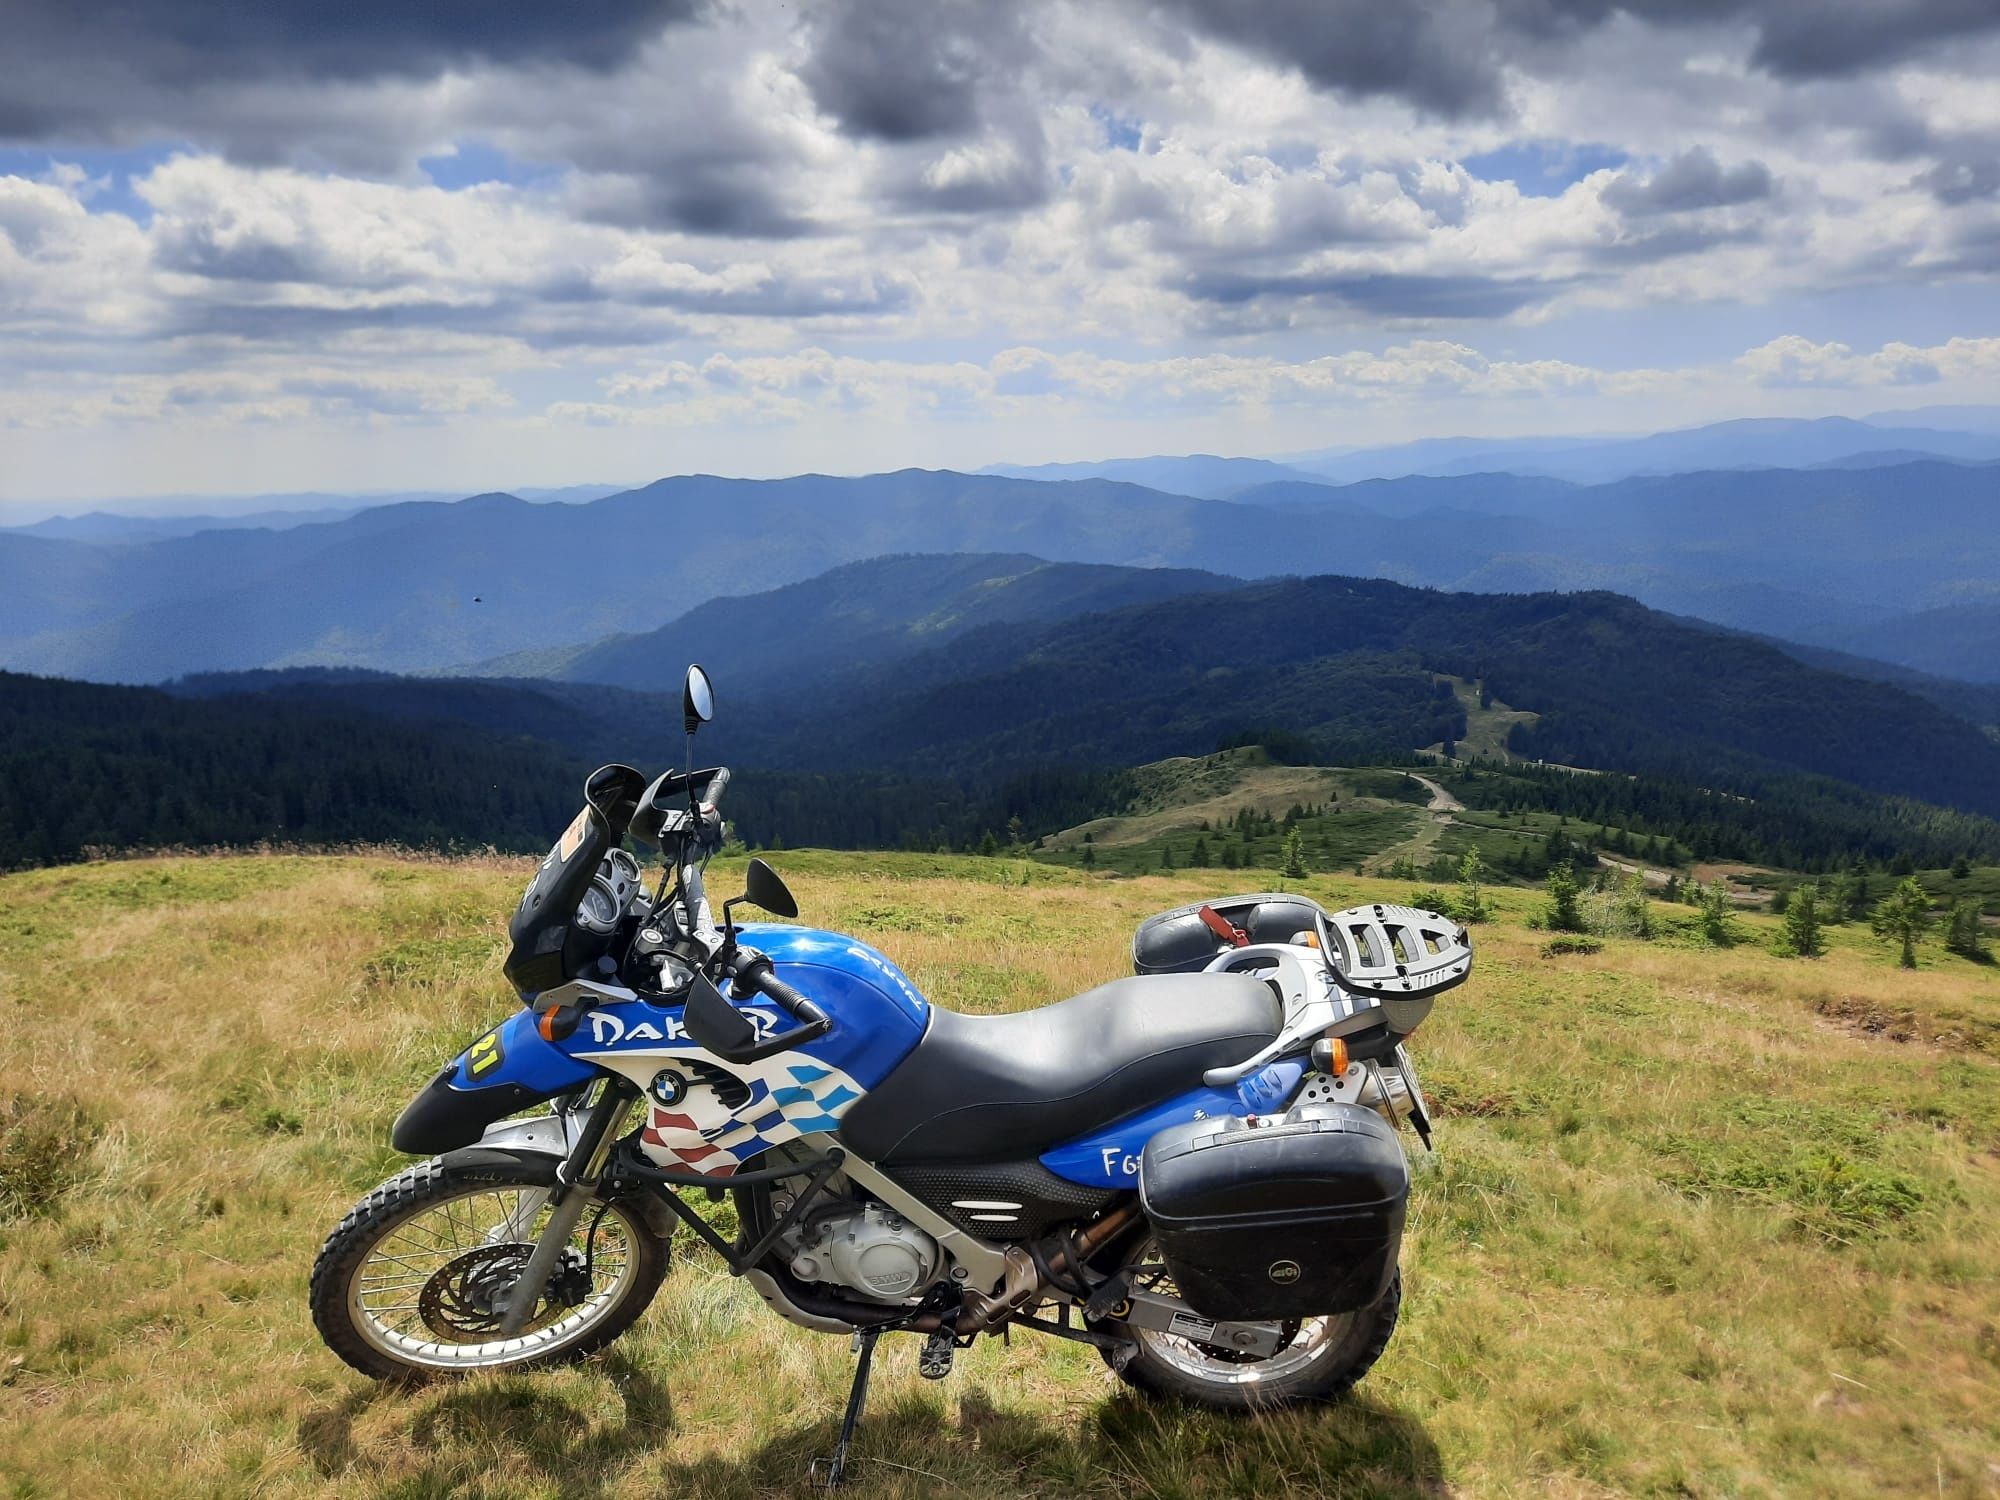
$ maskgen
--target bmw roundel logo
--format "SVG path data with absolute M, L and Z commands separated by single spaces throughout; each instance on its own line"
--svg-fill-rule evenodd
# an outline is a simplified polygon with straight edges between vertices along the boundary
M 1301 1278 L 1301 1268 L 1297 1262 L 1287 1259 L 1281 1259 L 1271 1264 L 1266 1272 L 1270 1281 L 1279 1285 L 1289 1285 L 1295 1283 Z
M 649 1092 L 654 1101 L 663 1106 L 678 1105 L 687 1095 L 688 1083 L 684 1075 L 672 1069 L 663 1069 L 653 1078 Z

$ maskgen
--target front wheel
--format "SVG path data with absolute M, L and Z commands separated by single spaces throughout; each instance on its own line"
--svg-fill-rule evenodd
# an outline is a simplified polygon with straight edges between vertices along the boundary
M 1381 1298 L 1369 1308 L 1286 1323 L 1287 1343 L 1268 1356 L 1254 1356 L 1155 1330 L 1129 1329 L 1139 1348 L 1121 1365 L 1109 1348 L 1101 1351 L 1123 1380 L 1147 1395 L 1176 1397 L 1218 1410 L 1243 1411 L 1331 1401 L 1342 1396 L 1369 1371 L 1385 1349 L 1398 1321 L 1401 1289 L 1399 1272 Z M 1159 1269 L 1142 1268 L 1142 1281 L 1152 1290 L 1173 1294 L 1172 1280 Z
M 667 1245 L 637 1205 L 623 1199 L 589 1205 L 524 1331 L 506 1339 L 497 1333 L 504 1298 L 528 1261 L 547 1217 L 548 1175 L 523 1164 L 450 1165 L 429 1160 L 384 1183 L 359 1202 L 329 1237 L 314 1266 L 310 1287 L 312 1318 L 327 1346 L 351 1366 L 378 1379 L 409 1379 L 474 1370 L 510 1369 L 570 1362 L 607 1345 L 635 1321 L 649 1304 L 667 1270 Z

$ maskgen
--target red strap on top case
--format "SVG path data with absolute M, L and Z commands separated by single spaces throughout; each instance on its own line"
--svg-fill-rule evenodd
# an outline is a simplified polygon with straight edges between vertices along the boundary
M 1249 945 L 1248 933 L 1238 928 L 1210 906 L 1204 904 L 1198 908 L 1198 915 L 1204 924 L 1219 938 L 1235 947 L 1244 947 Z

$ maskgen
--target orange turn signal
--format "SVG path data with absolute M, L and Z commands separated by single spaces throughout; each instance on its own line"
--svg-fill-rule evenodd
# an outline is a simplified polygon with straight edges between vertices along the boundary
M 557 1015 L 557 1011 L 552 1009 L 543 1012 L 539 1018 L 537 1025 L 537 1029 L 543 1040 L 553 1043 L 558 1040 L 554 1029 Z
M 1329 1037 L 1330 1049 L 1328 1070 L 1329 1076 L 1338 1078 L 1345 1074 L 1349 1066 L 1349 1055 L 1347 1045 L 1343 1038 Z

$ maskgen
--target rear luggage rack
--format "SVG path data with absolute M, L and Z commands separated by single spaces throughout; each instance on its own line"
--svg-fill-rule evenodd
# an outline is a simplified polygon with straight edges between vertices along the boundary
M 1473 956 L 1471 939 L 1464 926 L 1438 913 L 1402 905 L 1378 904 L 1349 908 L 1321 919 L 1320 941 L 1340 971 L 1342 988 L 1387 1001 L 1431 998 L 1462 983 L 1469 975 Z

